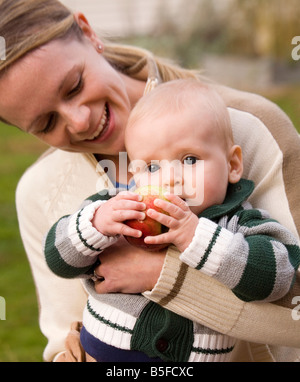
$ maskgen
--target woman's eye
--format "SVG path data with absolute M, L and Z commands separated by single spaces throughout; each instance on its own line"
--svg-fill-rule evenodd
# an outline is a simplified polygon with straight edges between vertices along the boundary
M 189 156 L 185 158 L 183 162 L 185 163 L 183 164 L 192 165 L 196 163 L 198 159 L 196 157 L 192 156 Z
M 81 90 L 82 86 L 82 77 L 81 75 L 75 87 L 71 89 L 72 90 L 68 93 L 68 97 L 76 94 Z
M 51 114 L 48 119 L 47 123 L 45 127 L 42 131 L 43 134 L 49 133 L 54 127 L 56 122 L 56 118 L 55 114 Z
M 148 168 L 147 168 L 150 173 L 153 173 L 159 170 L 160 168 L 161 167 L 157 164 L 152 164 L 148 165 Z

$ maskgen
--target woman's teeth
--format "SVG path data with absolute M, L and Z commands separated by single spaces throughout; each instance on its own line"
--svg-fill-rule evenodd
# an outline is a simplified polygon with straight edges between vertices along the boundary
M 109 122 L 109 118 L 107 116 L 108 112 L 107 110 L 107 106 L 105 106 L 104 112 L 98 128 L 93 135 L 89 138 L 86 140 L 93 140 L 100 135 L 103 130 L 107 125 L 108 127 Z

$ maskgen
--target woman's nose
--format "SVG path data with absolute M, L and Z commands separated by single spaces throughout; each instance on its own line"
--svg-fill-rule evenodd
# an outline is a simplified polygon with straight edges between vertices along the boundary
M 66 106 L 66 107 L 62 109 L 62 116 L 65 121 L 68 131 L 73 134 L 78 134 L 85 133 L 88 129 L 89 131 L 90 123 L 90 115 L 91 113 L 90 108 L 84 105 L 82 105 L 78 107 L 74 107 Z

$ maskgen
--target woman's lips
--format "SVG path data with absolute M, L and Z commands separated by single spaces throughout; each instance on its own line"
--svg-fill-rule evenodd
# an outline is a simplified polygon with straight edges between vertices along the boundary
M 105 105 L 104 111 L 99 125 L 97 129 L 90 138 L 87 138 L 87 140 L 91 141 L 95 139 L 102 133 L 109 123 L 109 119 L 107 105 Z
M 106 105 L 106 110 L 107 114 L 105 126 L 104 127 L 100 134 L 93 142 L 100 143 L 106 140 L 110 137 L 114 130 L 115 126 L 115 122 L 114 115 L 109 105 L 107 103 Z
M 114 130 L 114 117 L 110 107 L 108 104 L 105 104 L 105 108 L 99 124 L 99 126 L 95 132 L 90 138 L 86 138 L 85 141 L 91 143 L 100 143 L 108 139 Z
M 93 141 L 97 140 L 105 134 L 109 126 L 110 122 L 110 114 L 109 109 L 107 104 L 105 104 L 104 111 L 101 120 L 97 129 L 90 138 L 86 138 L 87 141 Z

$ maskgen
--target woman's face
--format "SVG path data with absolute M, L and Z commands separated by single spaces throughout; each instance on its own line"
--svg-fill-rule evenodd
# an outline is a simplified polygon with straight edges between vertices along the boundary
M 88 38 L 84 37 L 84 42 L 76 39 L 58 40 L 53 41 L 27 55 L 14 65 L 10 69 L 0 80 L 0 117 L 24 131 L 34 135 L 51 146 L 70 151 L 97 153 L 113 155 L 124 149 L 124 132 L 128 117 L 133 105 L 142 94 L 144 83 L 132 79 L 115 71 Z M 133 88 L 138 90 L 132 92 Z

